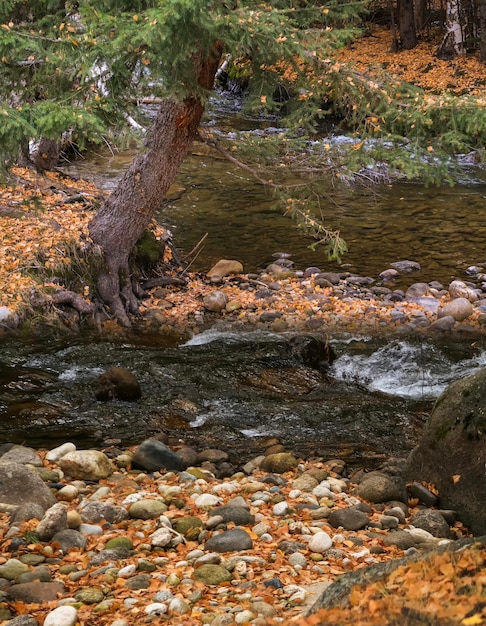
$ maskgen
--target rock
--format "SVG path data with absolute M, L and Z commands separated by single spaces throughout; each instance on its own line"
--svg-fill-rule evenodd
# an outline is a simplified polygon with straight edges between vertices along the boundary
M 129 589 L 134 590 L 149 589 L 151 582 L 151 576 L 146 573 L 140 573 L 128 579 L 125 584 L 125 587 Z
M 0 306 L 0 323 L 5 322 L 10 318 L 13 317 L 13 313 L 9 308 L 4 306 Z
M 65 554 L 67 554 L 71 548 L 76 548 L 80 550 L 84 550 L 87 544 L 87 538 L 80 532 L 76 530 L 72 529 L 66 529 L 58 532 L 52 537 L 52 541 L 59 543 L 61 551 Z
M 150 535 L 151 545 L 155 547 L 167 547 L 171 542 L 174 537 L 173 533 L 171 531 L 168 527 L 163 526 L 155 531 Z
M 20 615 L 8 621 L 8 626 L 38 626 L 38 622 L 35 618 L 25 614 L 24 615 Z M 44 622 L 45 625 L 48 622 Z M 3 620 L 3 615 L 2 618 Z
M 92 587 L 88 587 L 79 590 L 75 595 L 76 601 L 86 604 L 90 605 L 100 603 L 104 598 L 104 594 L 102 590 L 98 588 Z
M 370 521 L 367 514 L 355 507 L 349 507 L 345 508 L 332 510 L 328 518 L 329 523 L 335 528 L 341 527 L 346 530 L 352 530 L 354 531 L 359 530 L 367 526 Z
M 121 547 L 129 550 L 133 550 L 133 543 L 131 539 L 127 537 L 123 536 L 118 536 L 120 537 L 115 537 L 109 540 L 105 545 L 105 549 L 116 549 Z
M 59 582 L 41 582 L 36 581 L 28 583 L 15 584 L 8 588 L 7 593 L 9 597 L 15 600 L 27 603 L 27 604 L 34 603 L 42 604 L 53 601 L 58 599 L 58 596 L 64 594 L 65 590 L 64 585 Z
M 77 609 L 72 606 L 61 606 L 48 613 L 44 622 L 43 626 L 75 626 L 77 619 Z
M 232 574 L 227 569 L 220 565 L 208 564 L 203 564 L 194 571 L 193 578 L 207 585 L 219 585 L 222 583 L 232 581 Z
M 451 331 L 456 323 L 456 320 L 451 315 L 447 315 L 440 318 L 431 323 L 428 330 L 443 331 Z
M 208 311 L 215 312 L 220 312 L 225 309 L 228 302 L 228 297 L 224 292 L 220 291 L 214 291 L 204 296 L 203 301 L 204 306 Z
M 438 506 L 439 498 L 429 489 L 420 483 L 418 482 L 414 482 L 410 485 L 409 490 L 410 496 L 419 500 L 419 502 L 423 504 L 428 507 L 434 507 Z
M 453 317 L 456 321 L 462 321 L 466 319 L 471 316 L 474 310 L 473 306 L 469 300 L 465 298 L 457 298 L 450 301 L 439 311 L 438 316 L 440 318 L 444 317 L 449 316 Z
M 25 465 L 31 465 L 35 467 L 42 467 L 43 464 L 41 459 L 35 450 L 31 448 L 19 445 L 15 445 L 1 456 L 1 463 L 13 462 Z
M 463 281 L 455 280 L 450 283 L 449 287 L 449 291 L 451 299 L 464 298 L 471 302 L 475 302 L 478 298 L 476 292 L 465 284 Z
M 67 507 L 61 503 L 56 503 L 45 512 L 44 516 L 36 528 L 36 533 L 41 541 L 49 541 L 58 532 L 68 528 L 67 519 Z
M 309 541 L 308 546 L 310 551 L 313 552 L 322 554 L 328 550 L 332 547 L 332 540 L 330 536 L 324 531 L 320 531 L 313 535 Z
M 116 399 L 127 401 L 133 401 L 138 400 L 141 396 L 141 388 L 138 381 L 132 372 L 123 367 L 110 367 L 94 381 L 93 386 L 96 399 L 102 401 L 106 401 Z
M 81 519 L 86 522 L 95 523 L 104 519 L 110 523 L 116 523 L 129 518 L 129 513 L 124 507 L 118 506 L 103 502 L 98 501 L 90 502 L 81 509 Z
M 241 274 L 243 271 L 243 266 L 240 261 L 235 260 L 221 259 L 208 271 L 206 275 L 208 278 L 223 277 L 234 274 Z
M 96 450 L 78 450 L 65 454 L 59 461 L 59 465 L 66 474 L 76 479 L 96 481 L 110 476 L 113 472 L 113 467 L 110 460 L 103 452 Z
M 236 528 L 212 536 L 212 537 L 205 542 L 205 550 L 207 550 L 221 553 L 226 552 L 233 552 L 252 549 L 253 545 L 253 542 L 249 533 L 242 529 Z
M 356 488 L 356 494 L 361 498 L 370 502 L 377 503 L 385 502 L 395 500 L 402 502 L 407 503 L 408 499 L 404 480 L 398 476 L 390 476 L 386 474 L 378 472 L 372 472 L 365 475 L 363 479 Z
M 56 503 L 56 498 L 47 486 L 34 471 L 21 464 L 12 462 L 4 463 L 0 461 L 0 503 L 4 504 L 21 505 L 28 502 L 38 504 L 45 511 Z
M 413 515 L 410 521 L 410 524 L 417 528 L 425 530 L 435 537 L 442 538 L 449 538 L 451 535 L 450 529 L 448 524 L 440 512 L 432 509 L 425 509 L 419 511 Z
M 408 300 L 414 300 L 421 297 L 426 296 L 429 292 L 429 285 L 426 283 L 413 283 L 407 290 L 404 297 Z
M 223 523 L 233 522 L 234 524 L 243 526 L 255 523 L 255 518 L 253 514 L 251 514 L 247 507 L 230 505 L 232 504 L 229 504 L 212 509 L 211 515 L 221 516 Z
M 0 566 L 0 578 L 3 578 L 7 580 L 14 580 L 23 574 L 29 571 L 29 566 L 22 562 L 17 559 L 9 559 Z
M 27 502 L 22 504 L 11 514 L 10 519 L 10 524 L 14 526 L 26 520 L 35 519 L 41 520 L 43 517 L 45 512 L 43 507 L 37 503 Z
M 197 462 L 200 463 L 206 461 L 217 464 L 228 460 L 229 456 L 227 452 L 217 449 L 208 448 L 197 453 Z
M 396 279 L 400 275 L 398 271 L 396 269 L 390 268 L 388 269 L 383 271 L 379 274 L 379 278 L 386 281 L 387 280 L 391 280 Z
M 168 507 L 162 500 L 152 499 L 142 499 L 132 504 L 129 509 L 129 514 L 132 519 L 138 519 L 147 520 L 156 518 L 167 511 Z
M 289 340 L 292 355 L 305 366 L 315 369 L 321 369 L 322 367 L 331 365 L 335 358 L 335 354 L 327 340 L 320 339 L 310 335 L 297 335 Z
M 484 487 L 484 469 L 486 465 L 486 367 L 475 373 L 451 384 L 437 400 L 417 446 L 408 457 L 405 475 L 406 480 L 421 480 L 435 484 L 438 489 L 441 507 L 455 510 L 462 521 L 477 535 L 486 534 L 486 491 Z
M 196 516 L 183 516 L 185 517 L 177 518 L 173 519 L 172 524 L 175 531 L 185 536 L 185 537 L 194 535 L 197 537 L 203 528 L 204 525 L 202 520 Z
M 272 454 L 265 457 L 260 464 L 261 469 L 270 472 L 278 474 L 282 474 L 296 467 L 298 462 L 294 455 L 288 452 L 284 452 L 282 453 Z
M 46 454 L 46 460 L 52 463 L 57 463 L 61 457 L 70 452 L 76 451 L 76 444 L 69 442 L 67 442 L 53 449 L 49 450 Z
M 402 261 L 394 262 L 390 264 L 392 268 L 396 269 L 401 274 L 405 273 L 409 273 L 415 271 L 420 271 L 421 267 L 419 263 L 414 261 L 408 260 L 404 260 Z
M 160 441 L 151 438 L 142 442 L 135 451 L 132 460 L 133 466 L 147 471 L 157 471 L 163 469 L 180 471 L 184 467 L 182 459 L 177 453 L 173 452 L 170 448 Z

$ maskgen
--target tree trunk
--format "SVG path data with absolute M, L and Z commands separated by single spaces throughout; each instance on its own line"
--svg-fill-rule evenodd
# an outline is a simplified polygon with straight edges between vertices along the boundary
M 486 63 L 486 0 L 479 0 L 479 21 L 480 43 L 480 60 L 484 63 Z
M 129 313 L 135 314 L 138 310 L 138 301 L 133 291 L 129 265 L 129 259 L 131 251 L 159 207 L 194 139 L 204 110 L 204 101 L 197 95 L 190 95 L 181 102 L 167 99 L 162 102 L 147 138 L 145 153 L 137 156 L 127 170 L 115 189 L 99 209 L 89 226 L 91 238 L 103 251 L 105 268 L 98 278 L 97 287 L 101 300 L 108 305 L 115 318 L 126 327 L 130 326 Z M 204 62 L 194 59 L 194 64 L 199 85 L 208 91 L 212 88 L 215 74 L 218 67 L 221 54 L 220 47 L 216 46 L 213 56 Z
M 417 44 L 417 39 L 415 27 L 414 12 L 414 4 L 413 0 L 398 0 L 398 17 L 401 45 L 403 49 L 413 49 Z
M 437 56 L 442 59 L 448 60 L 457 55 L 462 55 L 466 53 L 465 35 L 466 27 L 464 20 L 461 14 L 461 10 L 460 0 L 447 0 L 446 5 L 446 20 L 445 25 L 446 29 L 446 33 L 437 52 Z

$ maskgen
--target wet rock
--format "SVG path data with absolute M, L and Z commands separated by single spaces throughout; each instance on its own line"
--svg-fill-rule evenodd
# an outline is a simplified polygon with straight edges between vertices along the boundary
M 367 526 L 370 520 L 367 514 L 355 507 L 348 507 L 346 508 L 332 510 L 328 518 L 329 523 L 335 528 L 341 527 L 346 530 L 350 530 L 357 531 Z
M 435 484 L 439 493 L 441 507 L 455 510 L 462 521 L 477 535 L 486 534 L 486 492 L 483 479 L 486 462 L 486 367 L 477 372 L 453 383 L 443 392 L 436 402 L 418 445 L 408 457 L 405 478 L 409 480 L 421 480 Z
M 447 315 L 440 318 L 431 323 L 428 330 L 440 331 L 444 332 L 451 331 L 454 327 L 457 321 L 451 315 Z
M 281 453 L 273 454 L 264 457 L 260 465 L 261 469 L 273 473 L 282 474 L 292 469 L 297 466 L 298 462 L 294 455 L 288 452 Z
M 239 274 L 243 273 L 243 266 L 240 261 L 235 260 L 225 259 L 221 259 L 207 272 L 206 276 L 211 279 L 211 278 L 220 277 L 220 278 L 234 274 Z
M 7 593 L 10 598 L 14 600 L 24 602 L 28 604 L 34 603 L 41 604 L 57 600 L 59 595 L 62 595 L 65 591 L 64 584 L 57 582 L 46 582 L 32 581 L 34 582 L 27 583 L 15 584 L 8 588 Z
M 0 503 L 4 504 L 21 505 L 28 502 L 37 504 L 42 507 L 44 511 L 56 503 L 56 499 L 51 491 L 34 471 L 21 464 L 12 462 L 5 463 L 0 462 Z
M 135 451 L 132 460 L 133 466 L 147 471 L 157 471 L 163 469 L 179 471 L 183 469 L 183 462 L 181 457 L 162 442 L 152 438 L 146 440 L 139 445 Z
M 448 303 L 439 311 L 438 316 L 440 318 L 450 316 L 457 321 L 462 321 L 466 319 L 471 316 L 474 310 L 473 306 L 469 300 L 465 298 L 460 297 L 452 300 Z
M 218 449 L 206 449 L 201 451 L 197 455 L 197 462 L 202 463 L 200 462 L 208 461 L 216 464 L 228 460 L 229 456 L 226 452 Z
M 419 263 L 414 261 L 408 260 L 402 260 L 404 261 L 399 261 L 391 263 L 391 267 L 395 269 L 402 274 L 404 273 L 408 273 L 421 270 L 421 267 Z
M 139 383 L 134 374 L 127 369 L 122 367 L 110 367 L 94 381 L 93 386 L 94 393 L 97 400 L 106 401 L 117 399 L 127 401 L 133 401 L 138 400 L 141 396 L 141 388 Z
M 67 507 L 61 503 L 57 503 L 46 511 L 42 519 L 36 528 L 36 533 L 41 541 L 49 541 L 56 533 L 68 528 L 67 519 Z
M 65 474 L 77 479 L 86 480 L 97 481 L 101 479 L 106 478 L 113 473 L 113 467 L 109 459 L 103 452 L 96 450 L 78 450 L 65 454 L 59 461 L 59 465 Z
M 450 529 L 448 524 L 440 512 L 432 509 L 425 509 L 419 511 L 412 516 L 410 523 L 417 528 L 425 530 L 435 537 L 442 538 L 449 538 L 451 535 Z
M 405 298 L 408 300 L 412 300 L 426 296 L 429 292 L 429 285 L 426 283 L 414 283 L 409 287 L 405 293 Z
M 231 573 L 223 566 L 214 564 L 206 564 L 200 566 L 195 570 L 193 575 L 194 579 L 199 581 L 207 585 L 219 585 L 222 583 L 231 581 L 233 577 Z
M 205 549 L 211 551 L 219 552 L 219 553 L 240 551 L 253 549 L 253 542 L 249 533 L 242 529 L 236 528 L 212 536 L 205 544 Z
M 398 271 L 395 269 L 391 268 L 381 272 L 379 275 L 379 278 L 386 281 L 387 280 L 391 280 L 396 279 L 400 275 Z
M 215 312 L 221 312 L 226 306 L 228 302 L 228 297 L 224 292 L 220 291 L 214 291 L 204 296 L 203 301 L 204 306 L 208 311 Z
M 408 499 L 404 480 L 398 476 L 390 476 L 386 474 L 378 472 L 372 472 L 365 475 L 363 479 L 356 488 L 356 494 L 361 498 L 370 502 L 377 503 L 397 500 L 406 503 Z
M 308 278 L 314 275 L 318 274 L 322 274 L 321 270 L 317 267 L 312 266 L 305 269 L 303 274 L 304 278 Z
M 322 367 L 331 365 L 335 358 L 335 354 L 328 342 L 319 338 L 309 335 L 298 335 L 289 340 L 291 348 L 291 354 L 306 366 L 315 369 L 321 369 Z

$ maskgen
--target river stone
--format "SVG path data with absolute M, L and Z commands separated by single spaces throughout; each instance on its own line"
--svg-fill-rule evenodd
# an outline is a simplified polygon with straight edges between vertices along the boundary
M 43 626 L 75 626 L 77 619 L 77 610 L 74 606 L 61 606 L 48 613 L 44 622 Z
M 265 457 L 260 464 L 261 469 L 265 471 L 278 474 L 282 474 L 297 467 L 298 462 L 294 455 L 288 452 L 282 452 L 284 453 L 271 454 Z
M 109 477 L 113 472 L 113 467 L 109 458 L 103 452 L 96 450 L 77 450 L 66 454 L 60 459 L 58 463 L 61 468 L 66 474 L 75 479 L 95 481 Z
M 486 534 L 486 490 L 484 486 L 484 475 L 486 464 L 486 368 L 482 368 L 474 374 L 454 382 L 446 388 L 436 402 L 417 446 L 408 457 L 405 472 L 406 480 L 421 480 L 434 484 L 438 489 L 441 507 L 455 510 L 462 521 L 477 535 Z
M 226 306 L 228 302 L 228 297 L 224 292 L 220 291 L 215 291 L 205 295 L 203 299 L 203 303 L 205 307 L 208 311 L 215 312 L 221 312 Z
M 194 571 L 193 578 L 207 585 L 218 585 L 222 583 L 232 581 L 232 574 L 227 569 L 220 565 L 212 564 L 203 564 Z
M 236 506 L 229 504 L 211 509 L 211 515 L 221 516 L 223 523 L 233 522 L 236 525 L 240 525 L 242 526 L 255 523 L 255 518 L 253 514 L 251 514 L 247 507 L 241 506 Z
M 370 520 L 367 514 L 355 507 L 348 507 L 346 508 L 332 510 L 328 517 L 329 524 L 335 528 L 343 527 L 342 529 L 356 531 L 368 526 Z
M 132 462 L 132 466 L 148 471 L 157 471 L 163 469 L 180 471 L 185 467 L 181 457 L 162 442 L 155 439 L 151 438 L 145 440 L 138 446 L 133 455 Z
M 37 503 L 27 502 L 20 505 L 10 516 L 10 525 L 15 526 L 26 520 L 35 519 L 41 520 L 43 517 L 45 512 L 43 507 Z
M 200 451 L 197 455 L 197 462 L 200 463 L 207 461 L 218 464 L 229 459 L 229 456 L 227 452 L 217 449 L 210 448 Z
M 475 291 L 469 287 L 463 281 L 455 280 L 450 283 L 449 288 L 449 292 L 452 299 L 464 298 L 472 302 L 474 302 L 478 299 Z
M 38 626 L 38 621 L 34 617 L 24 614 L 25 615 L 20 615 L 10 620 L 8 615 L 5 616 L 1 613 L 2 609 L 0 609 L 0 620 L 8 620 L 8 626 Z M 65 626 L 60 624 L 59 624 L 56 626 Z M 47 623 L 45 620 L 44 625 Z
M 3 578 L 7 580 L 14 580 L 23 574 L 30 570 L 29 566 L 17 559 L 8 559 L 4 564 L 0 565 L 0 578 Z
M 239 528 L 235 528 L 213 536 L 205 542 L 205 550 L 213 551 L 221 553 L 228 552 L 233 552 L 252 549 L 253 546 L 253 542 L 249 533 L 244 530 Z
M 409 492 L 411 497 L 419 500 L 419 502 L 429 507 L 437 507 L 439 501 L 438 496 L 434 494 L 431 490 L 426 487 L 419 482 L 416 481 L 411 484 L 409 488 Z
M 414 300 L 426 296 L 429 292 L 429 285 L 426 283 L 413 283 L 407 290 L 404 297 L 408 300 Z
M 379 274 L 379 278 L 383 280 L 391 280 L 396 278 L 399 276 L 399 272 L 395 269 L 391 268 L 388 269 L 383 271 Z
M 363 479 L 356 488 L 356 495 L 363 499 L 373 503 L 380 503 L 395 500 L 406 503 L 408 502 L 406 487 L 404 480 L 398 476 L 392 476 L 379 472 L 371 472 L 365 475 Z
M 132 551 L 133 547 L 133 543 L 129 537 L 123 536 L 117 536 L 119 537 L 114 537 L 108 541 L 105 545 L 105 549 L 116 549 L 122 547 Z
M 207 272 L 206 276 L 209 278 L 223 277 L 234 274 L 241 274 L 243 271 L 243 265 L 238 260 L 221 259 Z
M 84 522 L 95 523 L 99 522 L 103 519 L 110 523 L 116 523 L 129 518 L 129 512 L 123 507 L 99 501 L 95 501 L 87 504 L 81 511 L 81 517 Z
M 419 263 L 414 261 L 408 260 L 403 260 L 401 261 L 394 262 L 390 264 L 392 268 L 396 269 L 399 273 L 407 273 L 415 271 L 420 271 L 421 267 Z
M 153 519 L 166 512 L 168 508 L 166 504 L 163 501 L 155 499 L 142 499 L 132 504 L 129 509 L 129 514 L 132 519 L 140 519 L 144 520 Z
M 453 317 L 456 321 L 462 321 L 468 318 L 472 314 L 474 310 L 473 306 L 469 300 L 465 298 L 457 298 L 450 301 L 439 311 L 438 316 L 440 318 L 444 317 L 449 316 Z
M 38 504 L 45 511 L 56 503 L 56 499 L 52 492 L 36 473 L 32 470 L 19 463 L 12 462 L 4 463 L 0 461 L 0 503 L 4 504 L 19 505 L 29 502 Z
M 15 445 L 1 456 L 1 462 L 13 462 L 25 465 L 31 465 L 35 467 L 42 467 L 43 463 L 42 460 L 34 449 L 20 445 Z
M 315 477 L 308 473 L 305 473 L 292 481 L 292 488 L 305 492 L 310 492 L 320 483 Z
M 133 590 L 148 589 L 151 583 L 151 578 L 150 574 L 144 573 L 140 573 L 132 577 L 127 580 L 124 586 L 129 589 Z
M 73 548 L 84 550 L 87 544 L 87 538 L 80 532 L 76 530 L 72 529 L 66 529 L 58 532 L 52 537 L 52 541 L 59 543 L 61 551 L 66 554 Z
M 199 534 L 203 527 L 203 521 L 199 517 L 195 516 L 184 516 L 184 517 L 173 519 L 172 524 L 175 531 L 185 536 L 190 535 Z
M 320 531 L 313 535 L 309 541 L 308 546 L 310 551 L 321 554 L 329 550 L 332 546 L 332 540 L 330 536 L 324 531 Z
M 58 532 L 68 528 L 67 519 L 67 507 L 61 503 L 57 503 L 46 511 L 42 519 L 37 526 L 35 531 L 41 541 L 48 541 Z
M 100 602 L 104 599 L 104 594 L 102 590 L 94 587 L 88 587 L 79 590 L 74 596 L 77 601 L 87 605 L 96 604 Z
M 24 602 L 28 604 L 33 603 L 40 604 L 44 604 L 58 599 L 59 595 L 65 594 L 65 588 L 63 584 L 59 582 L 44 582 L 34 581 L 29 583 L 14 584 L 7 589 L 7 595 L 14 600 Z
M 449 538 L 451 534 L 449 526 L 442 514 L 438 511 L 430 509 L 423 509 L 414 514 L 410 520 L 410 524 L 417 528 L 425 530 L 432 534 L 434 537 L 443 538 Z
M 335 354 L 328 341 L 309 335 L 297 335 L 289 340 L 292 355 L 305 366 L 315 369 L 319 369 L 327 365 L 331 365 L 335 358 Z
M 451 315 L 447 315 L 440 318 L 431 323 L 428 330 L 443 331 L 448 331 L 452 330 L 456 322 L 456 320 Z
M 138 400 L 141 396 L 141 387 L 135 375 L 127 369 L 123 367 L 110 367 L 94 381 L 93 386 L 95 396 L 97 400 L 106 401 L 116 399 L 127 401 L 131 401 Z
M 71 442 L 67 442 L 59 446 L 48 451 L 45 457 L 49 462 L 53 463 L 57 463 L 61 457 L 70 452 L 76 451 L 76 445 Z

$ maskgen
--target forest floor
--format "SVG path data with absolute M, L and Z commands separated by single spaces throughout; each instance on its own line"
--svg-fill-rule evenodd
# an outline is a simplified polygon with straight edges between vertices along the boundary
M 0 188 L 0 315 L 4 306 L 15 315 L 37 314 L 32 310 L 31 297 L 35 291 L 56 290 L 60 286 L 45 280 L 45 269 L 76 268 L 70 252 L 88 240 L 88 225 L 102 196 L 101 192 L 85 181 L 74 181 L 55 174 L 35 174 L 29 170 L 13 169 L 15 182 Z M 299 623 L 310 625 L 332 623 L 337 625 L 384 624 L 432 624 L 473 626 L 486 623 L 486 603 L 479 600 L 485 597 L 484 552 L 466 554 L 451 565 L 446 556 L 402 570 L 399 575 L 353 595 L 351 608 L 324 611 Z M 422 41 L 416 49 L 394 53 L 390 52 L 392 36 L 388 29 L 372 28 L 368 34 L 340 53 L 340 60 L 355 63 L 359 71 L 368 72 L 382 71 L 430 90 L 448 89 L 461 96 L 466 93 L 481 95 L 485 89 L 485 68 L 474 54 L 447 61 L 439 60 L 435 55 L 438 40 Z M 172 306 L 171 315 L 184 317 L 189 289 L 199 289 L 203 293 L 205 282 L 193 275 L 188 288 Z M 153 300 L 145 301 L 144 307 L 155 306 L 157 298 L 152 296 Z M 89 298 L 89 289 L 87 285 L 79 295 Z M 424 584 L 429 591 L 428 600 L 424 600 Z M 303 316 L 306 303 L 302 302 Z

